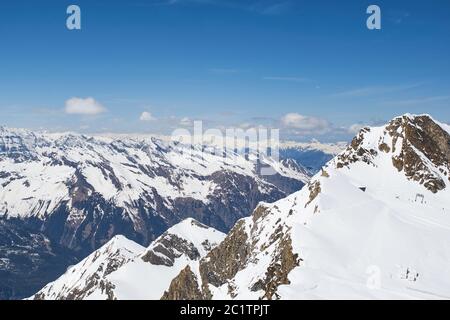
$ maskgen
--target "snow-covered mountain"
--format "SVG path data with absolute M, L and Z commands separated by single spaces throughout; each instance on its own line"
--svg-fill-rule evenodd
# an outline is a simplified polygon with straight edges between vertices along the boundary
M 147 249 L 121 236 L 117 236 L 78 264 L 68 269 L 66 273 L 54 282 L 49 284 L 31 298 L 39 300 L 103 300 L 108 299 L 131 300 L 151 300 L 160 299 L 169 287 L 171 281 L 180 271 L 188 269 L 202 258 L 225 238 L 225 234 L 201 224 L 193 219 L 187 219 L 171 228 L 151 244 Z
M 44 299 L 63 300 L 71 300 L 83 298 L 93 293 L 94 289 L 98 297 L 103 297 L 111 299 L 114 297 L 112 293 L 113 288 L 110 283 L 105 280 L 106 277 L 136 257 L 145 248 L 138 244 L 121 236 L 114 236 L 109 242 L 99 249 L 94 252 L 85 259 L 76 265 L 69 268 L 65 274 L 61 276 L 58 280 L 48 285 L 39 292 L 34 298 L 42 300 Z
M 167 144 L 152 138 L 139 140 L 129 139 L 120 140 L 71 134 L 50 134 L 0 128 L 0 216 L 32 220 L 44 230 L 50 230 L 51 236 L 69 248 L 93 250 L 104 244 L 115 234 L 122 234 L 146 246 L 169 227 L 188 217 L 193 218 L 224 231 L 232 227 L 237 219 L 249 215 L 260 201 L 275 201 L 301 188 L 310 179 L 302 167 L 286 167 L 279 163 L 266 159 L 266 163 L 272 165 L 278 172 L 269 178 L 260 175 L 255 162 L 248 160 L 242 155 L 229 152 L 220 155 L 207 153 L 200 147 L 194 150 L 181 145 Z
M 450 127 L 435 121 L 429 116 L 404 115 L 393 120 L 384 126 L 362 129 L 348 148 L 327 164 L 304 189 L 273 204 L 260 204 L 251 217 L 240 220 L 221 244 L 214 249 L 189 272 L 181 272 L 172 282 L 166 296 L 181 299 L 200 298 L 207 299 L 309 299 L 324 298 L 328 299 L 415 298 L 437 299 L 450 298 Z M 176 289 L 188 286 L 193 290 L 180 292 Z
M 0 222 L 7 222 L 11 232 L 23 234 L 21 242 L 35 244 L 23 248 L 7 262 L 0 263 L 0 297 L 19 297 L 32 294 L 38 282 L 57 278 L 65 268 L 47 268 L 43 259 L 31 269 L 28 278 L 10 261 L 25 261 L 32 255 L 48 255 L 48 247 L 67 249 L 75 259 L 84 258 L 117 235 L 122 235 L 142 245 L 146 246 L 172 226 L 190 217 L 224 232 L 228 231 L 238 219 L 250 215 L 260 201 L 273 202 L 302 188 L 310 177 L 305 168 L 264 158 L 259 161 L 231 151 L 211 153 L 208 147 L 196 146 L 192 148 L 181 144 L 165 142 L 152 137 L 92 137 L 70 133 L 59 134 L 34 132 L 26 130 L 0 127 Z M 271 166 L 275 171 L 275 175 L 265 176 L 259 173 L 260 166 Z M 49 244 L 34 241 L 33 234 L 37 234 L 48 240 Z M 7 233 L 0 233 L 0 244 L 9 242 Z M 57 257 L 61 250 L 52 253 Z

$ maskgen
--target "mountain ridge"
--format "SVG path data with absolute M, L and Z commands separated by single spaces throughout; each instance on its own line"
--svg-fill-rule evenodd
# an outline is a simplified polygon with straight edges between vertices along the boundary
M 39 220 L 44 221 L 42 228 L 53 228 L 52 220 L 67 220 L 66 225 L 58 237 L 62 244 L 73 249 L 87 246 L 94 249 L 109 239 L 107 233 L 124 234 L 144 244 L 148 243 L 170 226 L 184 219 L 183 212 L 191 211 L 195 218 L 225 231 L 231 227 L 237 219 L 248 214 L 262 200 L 276 200 L 302 187 L 309 179 L 308 172 L 299 166 L 294 169 L 265 162 L 269 165 L 276 165 L 276 174 L 267 179 L 256 172 L 257 166 L 253 162 L 234 152 L 228 152 L 225 156 L 210 154 L 201 149 L 192 150 L 182 146 L 164 144 L 153 138 L 146 140 L 119 140 L 98 138 L 71 134 L 40 134 L 25 130 L 11 130 L 3 128 L 0 137 L 0 182 L 3 191 L 0 196 L 0 212 L 9 217 L 31 218 L 39 225 Z M 87 232 L 99 224 L 103 224 L 99 230 L 103 233 L 97 237 L 88 239 L 93 245 L 80 238 L 79 233 Z M 119 217 L 126 229 L 113 221 Z M 116 213 L 109 217 L 104 214 L 108 211 Z M 226 206 L 218 207 L 225 201 Z M 239 203 L 240 209 L 233 202 Z
M 166 296 L 187 299 L 200 296 L 196 290 L 179 295 L 174 291 L 185 283 L 196 282 L 202 299 L 441 299 L 450 297 L 450 274 L 444 267 L 450 262 L 449 245 L 450 215 L 448 166 L 450 162 L 447 151 L 450 144 L 448 129 L 441 127 L 428 116 L 405 115 L 394 119 L 385 126 L 362 129 L 349 147 L 324 167 L 302 190 L 272 204 L 260 204 L 251 217 L 239 221 L 224 241 L 199 262 L 197 269 L 179 274 L 173 281 Z M 420 159 L 416 167 L 431 174 L 417 177 L 396 166 L 396 159 L 403 151 L 416 153 L 402 159 Z M 441 179 L 445 186 L 427 182 L 429 178 Z M 405 160 L 405 169 L 410 166 Z
M 138 300 L 159 299 L 169 286 L 171 280 L 177 273 L 193 264 L 202 258 L 224 238 L 225 234 L 189 218 L 172 227 L 156 240 L 147 248 L 141 246 L 121 236 L 116 237 L 82 261 L 69 269 L 60 278 L 44 287 L 30 299 L 41 300 L 117 300 Z
M 147 246 L 172 226 L 190 217 L 225 232 L 229 230 L 237 220 L 250 214 L 260 201 L 275 201 L 303 187 L 310 177 L 310 173 L 300 165 L 294 166 L 285 166 L 280 162 L 265 157 L 259 162 L 233 151 L 217 154 L 199 146 L 191 147 L 175 143 L 169 144 L 152 137 L 146 139 L 95 137 L 71 133 L 41 133 L 23 129 L 1 128 L 0 136 L 0 219 L 19 232 L 24 229 L 29 230 L 30 238 L 23 241 L 33 243 L 32 235 L 37 233 L 48 239 L 54 247 L 62 248 L 57 252 L 71 252 L 76 259 L 84 258 L 103 245 L 116 235 L 122 235 L 142 245 Z M 60 275 L 63 269 L 48 270 L 44 261 L 40 259 L 30 275 L 37 283 L 20 280 L 23 276 L 12 269 L 16 263 L 0 264 L 0 283 L 8 283 L 8 287 L 0 288 L 7 298 L 11 294 L 11 286 L 21 287 L 20 292 L 14 292 L 14 298 L 32 295 L 41 278 L 41 286 Z M 269 177 L 259 174 L 260 165 L 273 166 L 275 174 Z M 40 249 L 30 247 L 30 253 L 47 256 L 47 247 L 43 243 Z M 17 261 L 29 258 L 28 252 L 21 250 L 21 256 L 12 256 Z M 9 235 L 0 233 L 0 241 Z M 26 290 L 28 282 L 30 286 L 31 292 Z M 69 261 L 62 256 L 62 261 Z

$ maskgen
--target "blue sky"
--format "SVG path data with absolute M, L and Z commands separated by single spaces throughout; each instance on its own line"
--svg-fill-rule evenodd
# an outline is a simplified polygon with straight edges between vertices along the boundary
M 239 126 L 244 127 L 262 125 L 280 127 L 286 138 L 336 140 L 350 137 L 352 130 L 363 124 L 377 124 L 403 113 L 429 113 L 443 122 L 450 122 L 450 2 L 446 0 L 411 1 L 395 0 L 298 1 L 290 0 L 126 0 L 117 1 L 95 0 L 51 0 L 33 1 L 18 0 L 0 3 L 0 105 L 2 125 L 57 131 L 70 130 L 85 132 L 140 132 L 167 133 L 179 126 L 189 126 L 192 120 L 201 119 L 210 127 Z M 79 5 L 82 12 L 82 31 L 69 31 L 66 27 L 66 8 L 71 4 Z M 382 30 L 371 31 L 366 28 L 366 9 L 371 4 L 378 4 L 382 11 Z M 93 107 L 88 114 L 81 114 L 78 108 Z

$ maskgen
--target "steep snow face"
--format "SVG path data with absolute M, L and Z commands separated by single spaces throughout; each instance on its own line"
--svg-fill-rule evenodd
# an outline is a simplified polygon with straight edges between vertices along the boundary
M 83 261 L 70 269 L 61 277 L 53 283 L 49 284 L 32 298 L 36 299 L 53 300 L 57 299 L 98 300 L 112 299 L 127 300 L 151 300 L 160 299 L 168 288 L 173 278 L 183 269 L 196 263 L 225 238 L 225 234 L 202 224 L 193 219 L 187 219 L 172 227 L 146 249 L 122 237 L 117 237 Z
M 199 264 L 197 281 L 204 298 L 221 299 L 373 299 L 420 298 L 435 299 L 450 298 L 450 193 L 448 172 L 450 140 L 448 132 L 434 122 L 430 117 L 406 115 L 395 119 L 384 127 L 363 129 L 347 149 L 321 170 L 303 190 L 273 204 L 262 204 L 251 217 L 240 221 L 221 244 L 210 252 Z
M 114 296 L 112 291 L 114 288 L 104 279 L 109 275 L 134 258 L 145 249 L 145 248 L 132 241 L 129 240 L 122 236 L 116 236 L 101 248 L 93 253 L 78 264 L 68 269 L 67 272 L 56 281 L 49 284 L 32 298 L 38 300 L 64 300 L 83 299 L 91 294 L 94 288 L 98 290 L 97 295 L 106 299 L 112 299 Z
M 265 177 L 260 175 L 254 162 L 239 154 L 228 152 L 219 155 L 204 152 L 200 146 L 193 150 L 183 145 L 167 143 L 153 138 L 128 138 L 114 139 L 106 137 L 90 137 L 70 133 L 62 134 L 35 133 L 31 131 L 0 128 L 0 216 L 26 218 L 41 221 L 40 230 L 49 230 L 51 239 L 56 239 L 64 246 L 85 252 L 91 252 L 105 243 L 115 234 L 122 234 L 143 244 L 147 245 L 169 227 L 190 216 L 224 231 L 229 230 L 239 218 L 246 216 L 254 209 L 259 201 L 275 201 L 302 188 L 309 179 L 308 172 L 300 166 L 287 166 L 265 158 L 265 163 L 274 167 L 276 171 L 275 176 Z

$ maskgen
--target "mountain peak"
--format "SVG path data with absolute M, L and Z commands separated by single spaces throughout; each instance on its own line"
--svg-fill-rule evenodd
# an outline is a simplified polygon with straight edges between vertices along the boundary
M 189 218 L 172 227 L 152 243 L 150 247 L 141 255 L 143 261 L 156 265 L 173 266 L 180 257 L 184 256 L 191 260 L 198 260 L 205 255 L 215 246 L 225 238 L 225 234 L 213 228 L 208 227 L 191 218 Z
M 251 217 L 240 220 L 222 243 L 201 260 L 197 268 L 181 272 L 175 279 L 166 297 L 189 298 L 198 296 L 197 286 L 203 299 L 391 299 L 444 298 L 450 296 L 450 271 L 441 268 L 450 258 L 448 248 L 450 220 L 450 188 L 445 188 L 449 183 L 449 152 L 450 141 L 447 129 L 426 115 L 415 116 L 406 115 L 394 119 L 384 126 L 362 129 L 348 148 L 315 175 L 307 186 L 300 191 L 274 203 L 259 206 Z M 375 272 L 379 278 L 380 288 L 373 288 L 367 284 Z M 189 285 L 192 291 L 179 290 Z
M 84 260 L 72 267 L 62 276 L 54 282 L 49 284 L 32 298 L 36 299 L 48 300 L 71 299 L 157 299 L 161 298 L 175 276 L 187 266 L 194 265 L 225 238 L 225 234 L 204 225 L 193 219 L 186 219 L 171 228 L 146 249 L 122 236 L 115 236 L 107 243 Z
M 124 236 L 122 235 L 115 235 L 111 240 L 106 243 L 104 247 L 104 251 L 111 252 L 113 252 L 125 250 L 132 253 L 133 256 L 133 254 L 143 252 L 141 251 L 145 248 L 135 242 L 130 240 Z
M 40 300 L 48 299 L 55 300 L 63 299 L 74 300 L 83 299 L 91 295 L 93 288 L 101 288 L 101 296 L 110 299 L 114 299 L 113 289 L 105 279 L 105 278 L 136 257 L 137 257 L 145 248 L 121 235 L 114 237 L 102 247 L 94 252 L 78 264 L 69 268 L 66 273 L 54 282 L 47 285 L 35 295 L 31 299 Z
M 337 168 L 349 167 L 352 163 L 361 162 L 377 167 L 386 165 L 386 160 L 409 179 L 417 182 L 434 193 L 444 189 L 450 180 L 450 134 L 444 126 L 436 122 L 428 115 L 413 115 L 408 114 L 395 118 L 386 125 L 381 127 L 371 127 L 363 128 L 353 140 L 348 148 L 338 156 L 335 162 Z

